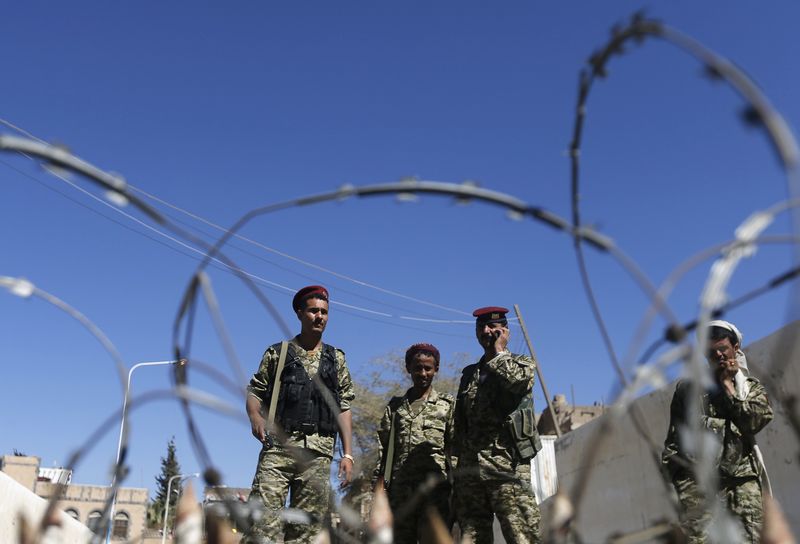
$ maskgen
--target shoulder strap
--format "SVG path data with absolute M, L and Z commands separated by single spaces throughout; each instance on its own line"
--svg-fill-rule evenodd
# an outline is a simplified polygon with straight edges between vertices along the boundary
M 270 431 L 274 426 L 275 414 L 277 406 L 282 372 L 284 367 L 288 350 L 288 341 L 283 341 L 280 345 L 280 352 L 275 374 L 269 408 L 267 416 L 267 427 Z
M 383 477 L 384 481 L 384 485 L 388 487 L 391 481 L 394 452 L 395 434 L 395 420 L 398 412 L 394 410 L 391 417 L 390 429 L 385 460 L 384 472 Z

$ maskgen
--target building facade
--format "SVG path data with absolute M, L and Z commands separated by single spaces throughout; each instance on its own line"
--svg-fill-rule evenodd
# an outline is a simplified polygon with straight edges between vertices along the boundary
M 106 486 L 71 484 L 71 472 L 64 469 L 42 468 L 40 458 L 34 456 L 16 455 L 5 455 L 0 458 L 0 470 L 40 497 L 50 500 L 60 484 L 66 485 L 59 503 L 60 508 L 67 514 L 94 531 L 100 524 L 104 507 L 109 497 L 110 487 Z M 146 514 L 148 496 L 148 490 L 143 488 L 118 488 L 112 532 L 112 540 L 139 542 L 145 541 Z
M 557 394 L 553 399 L 552 405 L 557 419 L 557 425 L 562 434 L 567 433 L 576 429 L 598 417 L 602 416 L 607 410 L 605 405 L 598 403 L 589 406 L 585 405 L 569 405 L 564 394 Z M 545 409 L 540 416 L 537 425 L 537 430 L 540 435 L 556 435 L 556 426 L 549 410 Z

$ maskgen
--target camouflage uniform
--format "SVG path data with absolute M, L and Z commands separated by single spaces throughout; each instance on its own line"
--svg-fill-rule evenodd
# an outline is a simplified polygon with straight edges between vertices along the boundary
M 449 521 L 450 484 L 447 480 L 451 465 L 449 457 L 453 431 L 452 420 L 455 401 L 452 395 L 437 392 L 432 387 L 427 399 L 409 402 L 410 389 L 404 396 L 392 398 L 386 408 L 378 430 L 379 460 L 373 475 L 374 482 L 384 474 L 388 444 L 392 423 L 394 424 L 394 448 L 389 495 L 390 506 L 394 514 L 394 542 L 400 544 L 415 543 L 426 524 L 427 517 L 426 510 L 429 505 L 435 507 L 445 522 Z M 416 495 L 421 487 L 430 478 L 439 479 L 438 483 L 431 492 L 423 496 Z
M 276 442 L 270 450 L 262 446 L 249 500 L 260 500 L 265 507 L 264 515 L 245 536 L 242 542 L 275 542 L 283 532 L 282 523 L 278 516 L 286 501 L 287 494 L 291 490 L 290 507 L 305 511 L 313 518 L 310 525 L 288 523 L 285 530 L 285 542 L 311 542 L 320 530 L 323 519 L 328 515 L 330 504 L 330 468 L 336 437 L 294 432 L 289 434 L 285 443 Z M 248 392 L 264 401 L 271 390 L 279 356 L 279 351 L 270 346 L 264 354 L 258 369 L 250 381 Z M 343 352 L 337 349 L 335 354 L 341 411 L 348 410 L 354 397 L 353 385 Z M 307 353 L 294 338 L 291 342 L 296 357 L 300 360 L 309 376 L 315 375 L 319 367 L 322 349 Z
M 482 360 L 464 369 L 458 391 L 455 415 L 455 453 L 458 459 L 454 485 L 454 502 L 456 514 L 462 533 L 477 544 L 493 543 L 493 515 L 497 515 L 506 543 L 540 543 L 540 513 L 531 485 L 530 461 L 520 461 L 513 440 L 506 426 L 509 414 L 515 410 L 525 395 L 530 394 L 534 382 L 535 362 L 528 357 L 504 352 L 488 361 Z
M 702 410 L 701 426 L 717 435 L 720 443 L 717 459 L 719 482 L 718 498 L 742 523 L 744 533 L 742 542 L 758 543 L 760 539 L 763 506 L 760 480 L 762 467 L 754 451 L 755 435 L 772 420 L 773 414 L 763 385 L 754 378 L 746 378 L 750 389 L 743 400 L 727 394 L 721 389 L 703 393 L 698 403 Z M 677 384 L 670 408 L 670 424 L 661 461 L 671 478 L 684 512 L 682 523 L 691 543 L 707 542 L 706 527 L 712 515 L 707 510 L 702 491 L 697 486 L 692 470 L 694 460 L 681 443 L 681 429 L 687 425 L 687 409 L 691 387 L 690 382 L 684 380 Z

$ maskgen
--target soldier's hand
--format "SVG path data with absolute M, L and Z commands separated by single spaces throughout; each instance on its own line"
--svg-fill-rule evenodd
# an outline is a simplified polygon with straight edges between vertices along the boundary
M 716 375 L 718 382 L 722 387 L 725 392 L 729 395 L 735 395 L 735 377 L 739 369 L 738 362 L 734 359 L 721 358 L 717 365 Z
M 487 355 L 493 357 L 507 350 L 510 334 L 507 326 L 494 328 L 484 333 L 481 341 L 487 351 Z
M 508 327 L 506 326 L 496 330 L 495 333 L 496 334 L 494 343 L 495 353 L 499 353 L 507 350 L 507 347 L 509 342 L 510 332 Z
M 258 440 L 263 443 L 265 440 L 267 432 L 266 426 L 266 419 L 258 415 L 254 415 L 251 419 L 251 430 L 254 437 Z
M 353 467 L 354 463 L 350 458 L 342 457 L 339 462 L 338 477 L 341 481 L 339 487 L 340 489 L 344 489 L 351 484 L 353 476 Z

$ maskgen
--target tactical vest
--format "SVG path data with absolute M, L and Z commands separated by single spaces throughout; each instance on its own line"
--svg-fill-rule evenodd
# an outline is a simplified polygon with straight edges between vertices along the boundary
M 338 432 L 337 417 L 340 411 L 341 401 L 339 396 L 336 349 L 332 346 L 323 343 L 318 372 L 319 380 L 327 391 L 321 392 L 316 382 L 308 375 L 304 366 L 295 353 L 294 346 L 290 343 L 288 347 L 287 360 L 280 377 L 281 381 L 276 411 L 276 419 L 287 433 L 298 431 L 308 435 L 317 433 L 324 436 L 333 436 Z M 336 405 L 335 413 L 325 399 L 326 395 Z M 275 344 L 271 348 L 280 353 L 280 344 Z M 270 404 L 271 390 L 266 399 L 266 405 Z

